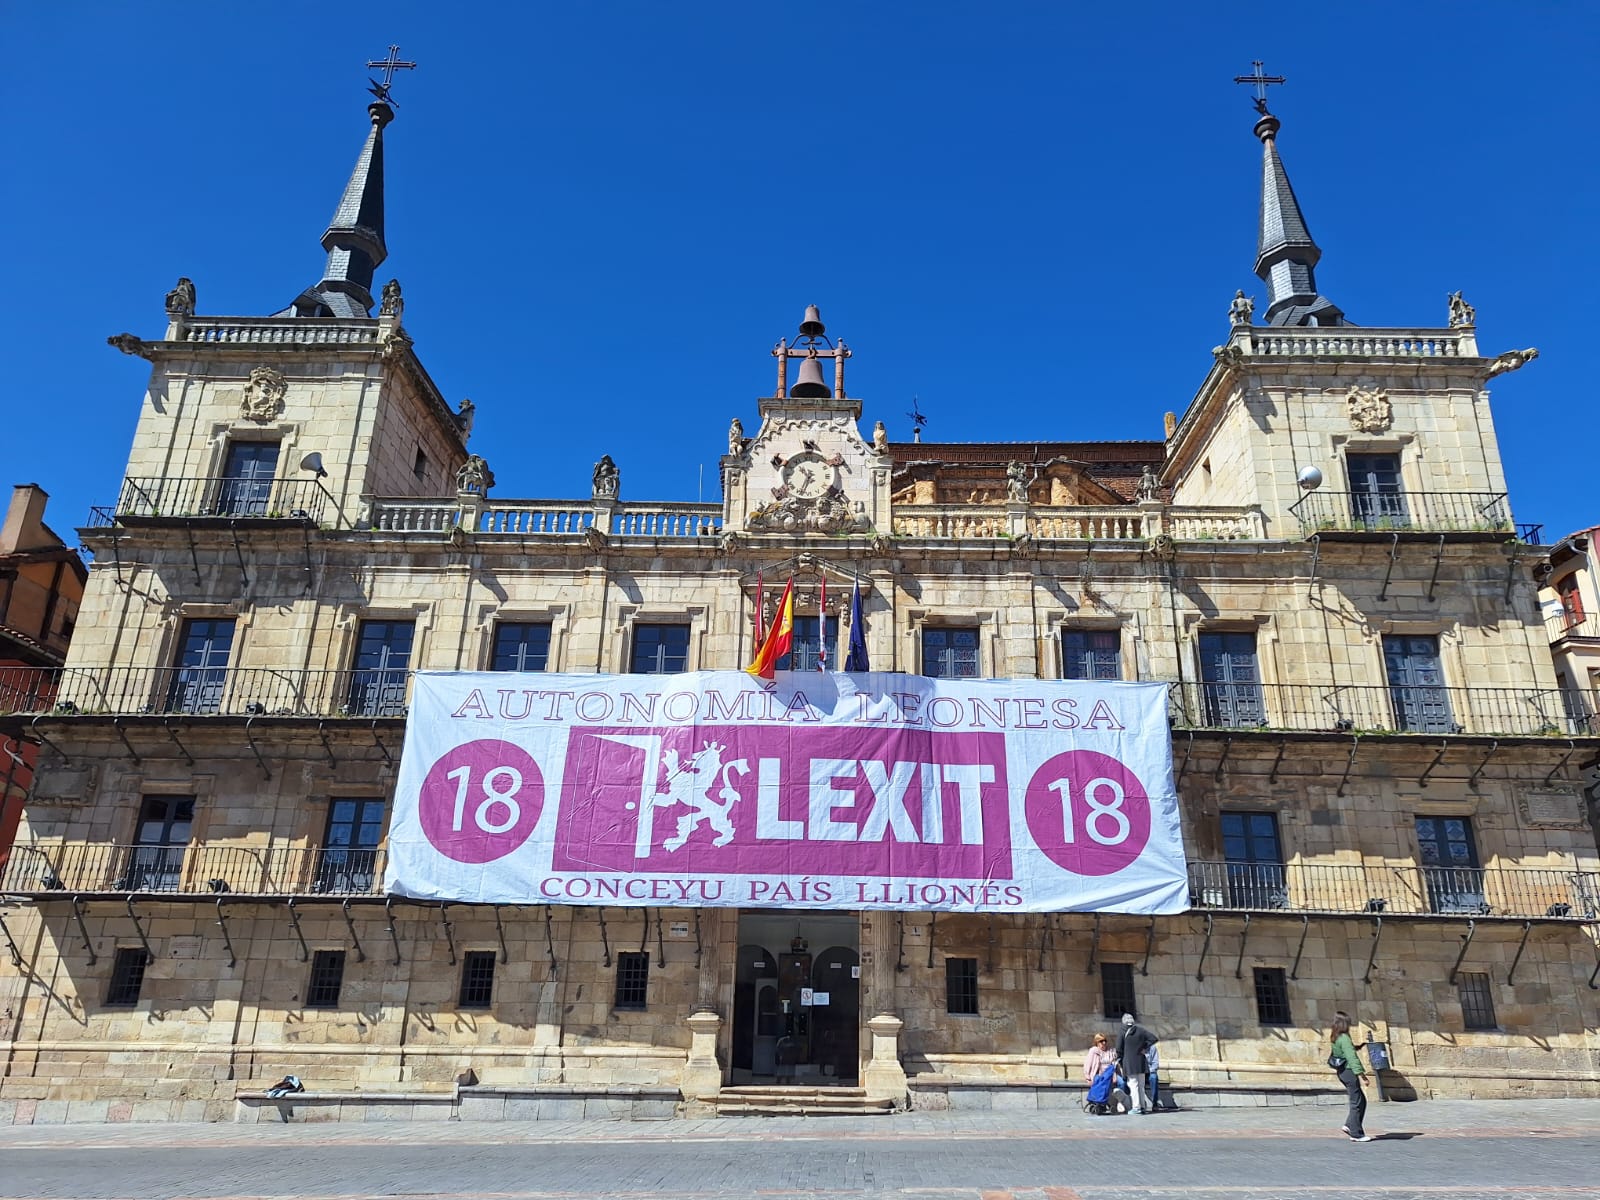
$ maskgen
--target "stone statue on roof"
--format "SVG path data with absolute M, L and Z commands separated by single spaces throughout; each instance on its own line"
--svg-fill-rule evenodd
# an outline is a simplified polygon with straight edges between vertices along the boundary
M 1229 316 L 1230 326 L 1248 326 L 1252 321 L 1254 303 L 1253 298 L 1247 297 L 1240 288 L 1230 304 Z
M 1136 499 L 1142 503 L 1155 501 L 1158 497 L 1159 485 L 1158 480 L 1150 465 L 1146 464 L 1143 469 L 1136 488 Z
M 196 294 L 194 285 L 188 277 L 180 277 L 173 289 L 165 295 L 165 311 L 169 316 L 186 316 L 195 314 Z
M 618 495 L 620 484 L 620 471 L 608 453 L 596 463 L 592 478 L 592 493 L 594 498 L 614 498 Z
M 1464 301 L 1461 290 L 1457 290 L 1448 295 L 1449 316 L 1448 321 L 1450 327 L 1455 328 L 1471 327 L 1475 325 L 1475 307 Z
M 743 444 L 744 432 L 742 422 L 738 417 L 734 417 L 730 424 L 728 432 L 728 455 L 737 456 L 743 452 Z
M 382 287 L 380 306 L 380 316 L 392 316 L 399 320 L 403 314 L 404 302 L 400 285 L 397 279 L 391 279 Z
M 889 444 L 886 428 L 884 422 L 880 420 L 875 423 L 872 437 L 874 451 L 880 454 L 887 453 Z
M 494 486 L 495 478 L 485 459 L 477 454 L 471 454 L 456 475 L 458 492 L 487 496 L 488 490 Z
M 1028 471 L 1026 465 L 1018 461 L 1011 461 L 1006 468 L 1007 490 L 1007 498 L 1010 503 L 1023 503 L 1027 502 Z

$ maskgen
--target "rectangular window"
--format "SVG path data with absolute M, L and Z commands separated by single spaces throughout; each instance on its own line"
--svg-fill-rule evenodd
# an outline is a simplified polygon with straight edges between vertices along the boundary
M 959 1015 L 975 1015 L 979 1014 L 978 999 L 978 960 L 974 958 L 946 958 L 947 1013 Z
M 649 952 L 620 952 L 617 956 L 614 1008 L 621 1010 L 644 1010 L 647 1005 L 647 990 L 649 967 Z
M 378 854 L 385 830 L 385 801 L 380 798 L 338 798 L 331 800 L 315 885 L 317 892 L 332 894 L 369 894 L 373 892 L 378 872 Z
M 1555 587 L 1562 610 L 1565 626 L 1569 628 L 1583 622 L 1585 615 L 1578 574 L 1573 574 L 1565 577 L 1556 583 Z
M 1385 666 L 1397 729 L 1407 732 L 1434 733 L 1460 733 L 1460 727 L 1453 720 L 1448 693 L 1445 687 L 1437 636 L 1405 635 L 1384 635 L 1383 642 Z
M 1258 1022 L 1263 1025 L 1291 1025 L 1291 1017 L 1285 969 L 1279 968 L 1268 968 L 1256 967 L 1254 971 L 1254 979 Z
M 979 632 L 978 628 L 928 627 L 922 632 L 923 675 L 935 678 L 979 678 Z
M 227 668 L 235 635 L 236 621 L 230 619 L 191 619 L 184 622 L 177 662 L 167 688 L 165 712 L 190 714 L 214 714 L 221 710 Z
M 1199 635 L 1201 678 L 1206 720 L 1209 725 L 1225 728 L 1252 728 L 1266 725 L 1265 711 L 1254 632 L 1210 632 Z
M 1281 909 L 1287 906 L 1286 875 L 1275 814 L 1268 812 L 1222 812 L 1219 818 L 1223 842 L 1230 907 Z
M 407 677 L 415 630 L 414 622 L 394 620 L 370 620 L 361 622 L 347 705 L 352 716 L 404 716 Z
M 793 621 L 793 635 L 790 653 L 779 658 L 775 665 L 777 670 L 815 671 L 819 670 L 819 618 L 810 616 L 796 616 Z M 826 662 L 829 669 L 838 671 L 842 666 L 837 657 L 838 619 L 830 616 L 827 620 L 827 649 Z
M 1463 1015 L 1463 1022 L 1465 1030 L 1491 1030 L 1498 1027 L 1493 1002 L 1490 977 L 1487 973 L 1461 972 L 1457 978 L 1458 993 Z
M 1108 1019 L 1117 1020 L 1125 1013 L 1136 1014 L 1132 963 L 1101 963 L 1101 974 L 1103 1005 L 1103 1015 Z
M 496 624 L 491 669 L 495 671 L 546 672 L 551 638 L 551 625 L 547 623 L 506 623 Z
M 233 442 L 228 447 L 216 505 L 218 512 L 223 515 L 245 517 L 267 516 L 271 510 L 271 493 L 280 447 L 278 442 Z
M 122 948 L 117 950 L 105 1002 L 107 1006 L 131 1007 L 138 1002 L 146 969 L 150 960 L 150 953 L 142 948 Z
M 1485 899 L 1484 874 L 1480 867 L 1470 822 L 1467 817 L 1416 817 L 1415 824 L 1421 865 L 1431 912 L 1487 915 L 1491 910 Z
M 345 950 L 318 950 L 313 953 L 310 977 L 307 989 L 306 1008 L 333 1008 L 338 1006 L 345 963 Z
M 1406 502 L 1401 490 L 1399 457 L 1392 454 L 1349 454 L 1346 461 L 1351 487 L 1351 515 L 1357 528 L 1377 529 L 1406 528 L 1409 524 Z
M 177 891 L 180 885 L 183 861 L 191 832 L 195 806 L 194 798 L 178 796 L 145 796 L 142 801 L 139 819 L 123 875 L 112 885 L 115 891 Z
M 1069 629 L 1062 632 L 1062 677 L 1066 679 L 1099 680 L 1121 680 L 1120 637 L 1118 630 L 1089 630 Z
M 497 956 L 496 951 L 467 951 L 464 956 L 458 1006 L 462 1008 L 488 1009 L 491 1005 L 494 976 Z
M 690 628 L 686 625 L 670 624 L 639 624 L 634 626 L 631 673 L 654 674 L 684 672 L 687 667 Z

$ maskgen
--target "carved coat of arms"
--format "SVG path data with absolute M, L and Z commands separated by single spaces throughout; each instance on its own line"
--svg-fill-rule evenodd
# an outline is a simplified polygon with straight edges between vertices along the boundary
M 285 378 L 271 367 L 257 367 L 252 370 L 243 396 L 242 413 L 246 418 L 262 422 L 273 420 L 282 412 L 287 388 Z
M 1352 427 L 1360 432 L 1375 433 L 1389 429 L 1392 423 L 1393 412 L 1391 403 L 1382 389 L 1367 389 L 1357 386 L 1350 389 L 1347 398 L 1347 403 Z

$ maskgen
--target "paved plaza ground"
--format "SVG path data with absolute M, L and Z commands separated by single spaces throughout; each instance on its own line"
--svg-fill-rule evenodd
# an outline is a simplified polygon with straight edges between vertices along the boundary
M 1041 1200 L 1269 1200 L 1274 1197 L 1427 1200 L 1527 1197 L 1600 1199 L 1600 1101 L 1441 1101 L 1370 1106 L 1368 1126 L 1378 1141 L 1355 1145 L 1338 1132 L 1343 1108 L 1210 1109 L 1137 1117 L 1095 1118 L 1079 1113 L 959 1114 L 916 1113 L 874 1118 L 747 1118 L 634 1124 L 597 1122 L 194 1125 L 86 1125 L 0 1128 L 0 1197 L 237 1200 L 244 1198 L 486 1197 L 495 1200 L 701 1200 L 756 1196 L 764 1200 Z

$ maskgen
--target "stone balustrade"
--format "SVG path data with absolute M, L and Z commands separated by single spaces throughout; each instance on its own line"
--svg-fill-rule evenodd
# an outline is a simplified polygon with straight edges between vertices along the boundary
M 191 316 L 182 319 L 180 340 L 193 343 L 281 345 L 376 345 L 379 338 L 379 321 L 355 322 L 345 319 L 295 318 L 208 318 Z
M 1253 328 L 1247 331 L 1247 338 L 1236 335 L 1232 342 L 1248 355 L 1270 357 L 1357 358 L 1381 359 L 1398 358 L 1477 357 L 1475 334 L 1469 329 L 1379 329 L 1306 327 L 1280 330 Z

